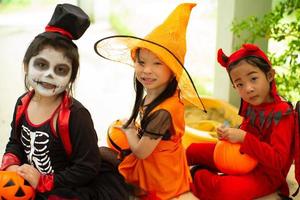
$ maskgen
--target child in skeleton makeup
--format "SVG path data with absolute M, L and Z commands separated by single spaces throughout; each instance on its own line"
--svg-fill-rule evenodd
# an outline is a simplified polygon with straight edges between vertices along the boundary
M 44 32 L 36 36 L 26 51 L 23 61 L 25 70 L 25 83 L 28 91 L 17 100 L 13 120 L 11 124 L 12 130 L 2 161 L 1 170 L 15 171 L 25 179 L 36 189 L 37 199 L 41 198 L 66 199 L 65 198 L 94 200 L 99 199 L 127 199 L 128 195 L 123 178 L 107 163 L 101 161 L 97 141 L 97 137 L 90 114 L 82 104 L 70 96 L 72 85 L 76 78 L 79 66 L 79 58 L 77 46 L 73 43 L 72 39 L 79 39 L 90 25 L 89 17 L 79 7 L 68 4 L 58 4 L 51 19 Z
M 233 86 L 241 98 L 241 104 L 239 113 L 243 118 L 240 128 L 235 128 L 222 126 L 217 129 L 219 139 L 241 144 L 240 152 L 247 154 L 259 162 L 253 170 L 246 174 L 238 175 L 218 174 L 219 171 L 214 164 L 213 155 L 215 144 L 211 143 L 195 143 L 190 145 L 187 150 L 187 157 L 189 165 L 199 165 L 193 170 L 193 192 L 202 200 L 233 200 L 231 199 L 246 200 L 255 199 L 276 192 L 278 192 L 282 198 L 289 195 L 289 190 L 286 178 L 294 158 L 294 151 L 297 147 L 296 141 L 294 113 L 292 106 L 278 95 L 274 78 L 275 71 L 265 53 L 255 45 L 251 44 L 244 44 L 241 48 L 228 57 L 223 52 L 220 48 L 218 52 L 218 61 L 227 71 Z
M 191 10 L 197 4 L 189 3 L 184 3 L 177 6 L 164 22 L 155 29 L 143 39 L 131 36 L 113 36 L 101 39 L 95 45 L 96 52 L 101 56 L 107 59 L 130 64 L 134 69 L 134 82 L 136 93 L 136 98 L 132 113 L 128 120 L 123 121 L 123 127 L 119 127 L 125 134 L 130 148 L 128 151 L 122 150 L 120 155 L 121 159 L 117 161 L 117 152 L 112 152 L 110 157 L 102 157 L 114 163 L 113 157 L 115 157 L 115 162 L 120 172 L 125 178 L 125 180 L 141 189 L 141 193 L 136 195 L 142 199 L 157 200 L 162 199 L 183 198 L 192 199 L 196 198 L 190 192 L 190 187 L 191 179 L 185 155 L 185 150 L 181 142 L 184 131 L 185 124 L 184 119 L 184 105 L 182 98 L 194 104 L 201 109 L 204 109 L 202 103 L 190 77 L 183 65 L 186 51 L 186 28 L 188 23 Z M 105 155 L 109 151 L 107 148 L 103 147 L 99 151 Z

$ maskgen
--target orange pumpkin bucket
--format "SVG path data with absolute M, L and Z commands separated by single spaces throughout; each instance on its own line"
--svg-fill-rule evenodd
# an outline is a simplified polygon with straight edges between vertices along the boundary
M 130 149 L 125 133 L 119 128 L 116 127 L 120 127 L 123 125 L 121 120 L 116 120 L 116 121 L 112 123 L 108 129 L 107 134 L 107 141 L 108 147 L 109 147 L 120 153 L 123 151 L 129 150 Z
M 232 175 L 245 174 L 249 172 L 255 168 L 257 164 L 257 161 L 251 157 L 249 155 L 240 153 L 240 144 L 236 144 L 230 143 L 226 141 L 218 141 L 215 147 L 214 154 L 214 161 L 217 168 L 223 173 Z
M 29 200 L 34 199 L 35 195 L 35 191 L 33 187 L 25 180 L 15 172 L 9 171 L 0 171 L 0 199 L 7 199 L 11 200 L 15 199 L 20 200 Z

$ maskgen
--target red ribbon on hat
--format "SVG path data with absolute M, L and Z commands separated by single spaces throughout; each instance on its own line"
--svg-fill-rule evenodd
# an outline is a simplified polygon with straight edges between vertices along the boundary
M 56 27 L 47 25 L 45 28 L 45 31 L 48 32 L 57 32 L 67 37 L 72 40 L 73 40 L 73 37 L 70 33 L 63 29 Z

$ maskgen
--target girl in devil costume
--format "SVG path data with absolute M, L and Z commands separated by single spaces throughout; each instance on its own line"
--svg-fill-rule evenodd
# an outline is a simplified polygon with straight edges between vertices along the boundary
M 107 163 L 101 161 L 97 141 L 97 137 L 90 114 L 82 104 L 70 96 L 72 85 L 76 78 L 79 66 L 79 58 L 77 46 L 71 41 L 81 37 L 90 24 L 89 17 L 78 7 L 68 4 L 58 4 L 52 17 L 44 32 L 36 36 L 28 48 L 23 59 L 27 92 L 18 99 L 15 108 L 11 134 L 2 161 L 1 170 L 15 171 L 30 183 L 36 190 L 37 194 L 36 199 L 64 199 L 68 198 L 88 200 L 105 199 L 127 199 L 128 197 L 122 176 Z
M 119 163 L 118 168 L 120 172 L 128 182 L 136 186 L 147 193 L 142 198 L 151 200 L 160 199 L 171 199 L 183 195 L 189 199 L 193 199 L 190 189 L 191 178 L 189 172 L 189 168 L 186 161 L 185 150 L 181 142 L 181 139 L 184 133 L 184 105 L 181 98 L 185 98 L 188 101 L 203 109 L 203 106 L 195 88 L 188 74 L 183 65 L 186 49 L 186 42 L 185 33 L 191 10 L 196 5 L 191 3 L 184 3 L 177 6 L 164 22 L 144 38 L 139 38 L 131 36 L 113 36 L 101 39 L 95 45 L 95 49 L 98 54 L 104 58 L 133 65 L 135 71 L 134 75 L 136 94 L 136 99 L 132 113 L 128 120 L 124 121 L 124 126 L 120 127 L 126 136 L 131 151 L 121 154 L 125 157 L 120 161 L 116 160 L 117 154 L 106 158 L 115 163 Z M 109 151 L 103 147 L 101 152 L 105 154 Z M 114 156 L 116 161 L 112 159 Z
M 293 160 L 294 150 L 294 114 L 292 106 L 278 95 L 274 79 L 275 72 L 272 68 L 269 60 L 263 51 L 253 44 L 244 44 L 241 48 L 228 57 L 223 52 L 220 48 L 218 52 L 218 61 L 227 71 L 233 86 L 241 98 L 241 105 L 239 113 L 243 118 L 240 128 L 219 127 L 217 131 L 219 139 L 226 140 L 232 143 L 241 143 L 240 152 L 245 153 L 249 155 L 258 161 L 258 165 L 249 173 L 239 176 L 219 174 L 217 169 L 214 164 L 213 155 L 215 144 L 191 144 L 187 150 L 187 157 L 189 165 L 198 165 L 198 170 L 193 170 L 193 192 L 202 200 L 231 200 L 233 199 L 246 200 L 254 199 L 278 191 L 281 196 L 289 196 L 289 190 L 286 178 Z

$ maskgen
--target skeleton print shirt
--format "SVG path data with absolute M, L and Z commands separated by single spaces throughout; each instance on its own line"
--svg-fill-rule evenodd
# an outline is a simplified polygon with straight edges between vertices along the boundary
M 22 104 L 21 100 L 23 96 L 21 96 L 17 101 L 14 113 L 14 117 L 11 126 L 12 126 L 10 138 L 6 147 L 5 153 L 12 153 L 19 159 L 21 164 L 27 163 L 33 166 L 42 174 L 54 174 L 54 185 L 57 187 L 75 187 L 86 184 L 95 178 L 99 172 L 101 160 L 97 144 L 98 140 L 90 113 L 83 105 L 74 98 L 70 99 L 72 104 L 63 106 L 70 111 L 67 127 L 69 128 L 70 141 L 72 148 L 72 153 L 68 157 L 61 138 L 61 134 L 59 127 L 60 121 L 57 119 L 56 128 L 55 130 L 53 126 L 53 117 L 38 125 L 31 123 L 27 116 L 26 105 Z M 19 114 L 19 106 L 25 106 L 25 111 Z M 16 117 L 20 114 L 20 120 L 16 126 Z M 60 115 L 60 109 L 57 114 Z
M 27 111 L 25 113 L 25 117 L 23 117 L 21 128 L 21 142 L 27 157 L 28 162 L 36 168 L 40 173 L 45 174 L 53 173 L 53 169 L 51 159 L 49 153 L 49 146 L 51 146 L 55 139 L 54 136 L 54 130 L 51 125 L 53 122 L 53 115 L 55 112 L 52 114 L 51 118 L 42 123 L 37 125 L 32 123 L 28 117 Z

